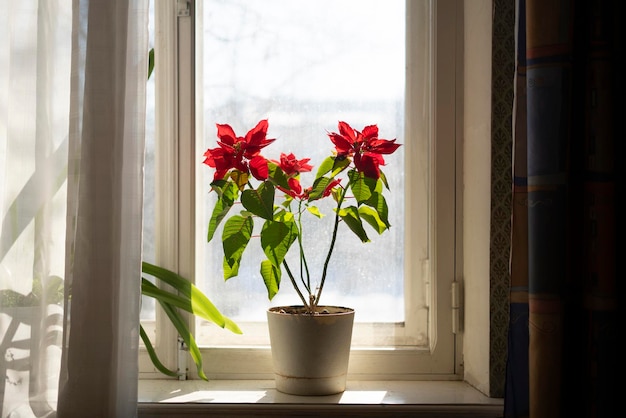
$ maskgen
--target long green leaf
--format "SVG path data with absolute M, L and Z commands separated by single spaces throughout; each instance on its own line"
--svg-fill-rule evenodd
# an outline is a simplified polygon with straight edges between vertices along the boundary
M 146 279 L 142 279 L 142 293 L 148 296 L 161 300 L 185 310 L 195 315 L 215 323 L 221 327 L 229 330 L 234 333 L 241 334 L 242 332 L 234 322 L 224 316 L 202 291 L 189 281 L 181 276 L 171 271 L 144 261 L 141 266 L 143 272 L 163 281 L 165 283 L 173 287 L 180 294 L 175 294 L 163 289 L 159 288 Z
M 159 301 L 161 306 L 176 329 L 178 333 L 183 339 L 189 350 L 189 352 L 196 366 L 199 377 L 208 381 L 208 379 L 203 370 L 203 362 L 201 353 L 193 336 L 189 330 L 184 319 L 176 309 L 171 305 L 165 302 Z
M 186 320 L 177 309 L 179 308 L 213 322 L 222 327 L 238 334 L 242 333 L 236 323 L 223 315 L 212 303 L 193 283 L 172 271 L 144 261 L 142 265 L 142 271 L 160 280 L 174 288 L 174 292 L 159 288 L 147 279 L 142 278 L 142 294 L 156 299 L 185 343 L 202 379 L 208 380 L 203 370 L 201 353 L 193 336 L 189 330 Z M 168 376 L 178 376 L 179 374 L 165 367 L 160 361 L 142 327 L 140 333 L 152 361 L 157 369 Z
M 175 377 L 181 376 L 177 371 L 171 370 L 162 364 L 156 353 L 152 344 L 143 327 L 140 324 L 140 335 L 143 342 L 147 350 L 149 356 L 154 366 L 162 373 L 168 376 Z

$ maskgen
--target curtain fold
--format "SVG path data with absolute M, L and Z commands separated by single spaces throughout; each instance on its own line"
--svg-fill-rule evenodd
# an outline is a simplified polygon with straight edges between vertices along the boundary
M 146 70 L 148 45 L 148 0 L 27 0 L 0 3 L 0 291 L 0 389 L 1 417 L 136 417 L 137 394 L 139 326 Z
M 610 417 L 617 405 L 617 394 L 610 371 L 617 363 L 618 265 L 616 255 L 619 172 L 618 139 L 623 141 L 623 106 L 619 92 L 623 93 L 623 83 L 618 75 L 619 43 L 616 2 L 599 0 L 588 1 L 518 0 L 516 22 L 517 57 L 515 79 L 514 124 L 514 169 L 511 262 L 510 312 L 505 401 L 505 417 Z

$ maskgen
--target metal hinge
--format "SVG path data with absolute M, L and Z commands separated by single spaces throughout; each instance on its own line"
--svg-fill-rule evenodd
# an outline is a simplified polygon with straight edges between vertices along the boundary
M 178 349 L 177 364 L 177 368 L 179 376 L 178 380 L 187 380 L 187 371 L 188 373 L 187 364 L 188 352 L 189 350 L 183 338 L 179 336 L 178 339 Z
M 455 335 L 459 332 L 460 328 L 460 311 L 461 307 L 460 292 L 460 287 L 459 283 L 455 281 L 451 285 L 451 297 L 452 319 L 452 331 Z
M 189 0 L 177 0 L 177 16 L 180 17 L 186 17 L 190 16 L 191 10 L 191 5 Z

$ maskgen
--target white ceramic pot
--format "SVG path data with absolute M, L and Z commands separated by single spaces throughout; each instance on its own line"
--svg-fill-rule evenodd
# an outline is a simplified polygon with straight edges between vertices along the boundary
M 328 395 L 340 393 L 345 390 L 354 318 L 354 309 L 331 306 L 317 306 L 319 313 L 314 315 L 305 314 L 302 306 L 271 307 L 267 312 L 272 355 L 274 366 L 276 389 L 284 393 L 299 395 Z

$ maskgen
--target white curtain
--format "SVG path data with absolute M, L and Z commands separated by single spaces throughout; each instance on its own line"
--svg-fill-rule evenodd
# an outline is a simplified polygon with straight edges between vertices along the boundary
M 0 373 L 0 409 L 3 417 L 134 417 L 137 410 L 137 359 L 139 318 L 144 135 L 148 37 L 148 0 L 22 0 L 0 2 Z

